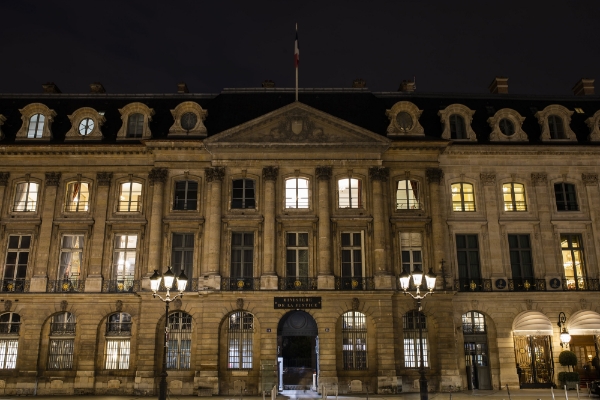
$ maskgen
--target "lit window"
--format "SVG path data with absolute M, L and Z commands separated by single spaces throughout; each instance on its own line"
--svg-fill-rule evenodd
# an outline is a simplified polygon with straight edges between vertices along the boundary
M 229 319 L 227 335 L 228 351 L 228 369 L 252 369 L 253 361 L 253 342 L 254 318 L 252 314 L 242 311 L 231 313 Z
M 472 212 L 476 211 L 473 185 L 468 183 L 464 183 L 456 183 L 451 185 L 452 195 L 452 201 L 453 211 L 464 212 Z
M 421 349 L 419 335 L 419 327 L 422 331 L 423 363 L 423 367 L 429 367 L 428 362 L 428 337 L 426 317 L 423 313 L 416 310 L 413 310 L 406 313 L 403 317 L 404 352 L 404 366 L 407 368 L 420 368 Z
M 551 139 L 567 139 L 564 129 L 563 119 L 557 115 L 549 115 L 548 118 L 548 124 L 550 136 Z
M 42 138 L 43 134 L 43 130 L 45 122 L 45 115 L 37 113 L 31 116 L 29 122 L 27 136 L 27 138 Z
M 523 184 L 515 183 L 508 183 L 503 185 L 503 189 L 504 211 L 527 211 L 527 207 L 526 202 L 524 186 Z
M 25 281 L 27 273 L 28 260 L 31 244 L 31 236 L 27 235 L 10 235 L 8 239 L 8 246 L 1 290 L 9 292 L 23 292 L 25 287 Z
M 198 190 L 198 182 L 194 181 L 187 180 L 185 181 L 177 181 L 175 184 L 175 188 L 173 208 L 175 210 L 197 210 Z
M 509 234 L 508 237 L 512 277 L 514 286 L 514 290 L 525 290 L 534 289 L 534 281 L 533 268 L 530 239 L 529 235 L 524 234 L 520 235 Z
M 338 180 L 338 204 L 339 208 L 358 208 L 362 207 L 361 196 L 361 180 L 357 179 L 349 178 L 346 178 Z
M 137 235 L 125 234 L 119 234 L 115 236 L 115 244 L 113 260 L 113 272 L 112 276 L 116 286 L 117 291 L 131 291 L 133 287 L 134 282 L 136 258 L 137 240 Z
M 402 180 L 397 182 L 396 203 L 396 210 L 420 209 L 422 208 L 419 199 L 420 199 L 419 182 L 415 180 Z
M 6 313 L 1 315 L 0 316 L 0 369 L 15 369 L 18 352 L 18 337 L 21 323 L 19 314 L 13 313 Z
M 345 370 L 363 370 L 367 369 L 367 337 L 366 316 L 362 313 L 355 311 L 350 311 L 342 315 L 342 346 L 343 364 Z
M 167 362 L 167 369 L 184 370 L 190 369 L 191 356 L 192 316 L 184 312 L 175 312 L 169 315 L 169 324 Z
M 582 240 L 582 236 L 578 234 L 561 234 L 561 246 L 565 278 L 568 291 L 569 290 L 583 290 L 587 289 L 584 261 L 584 256 Z
M 131 181 L 121 183 L 120 188 L 120 192 L 118 206 L 117 211 L 122 212 L 137 212 L 141 211 L 142 201 L 142 184 Z
M 67 185 L 66 194 L 65 211 L 70 212 L 87 212 L 89 208 L 89 199 L 90 201 L 89 187 L 88 183 L 77 181 L 73 182 L 69 182 Z
M 83 248 L 83 235 L 63 235 L 62 240 L 60 258 L 60 262 L 57 280 L 72 284 L 76 286 L 81 275 Z
M 578 206 L 576 194 L 575 186 L 572 184 L 562 182 L 554 184 L 555 197 L 556 201 L 557 211 L 578 211 Z
M 194 238 L 194 233 L 190 233 L 186 234 L 172 234 L 172 243 L 171 264 L 174 275 L 178 277 L 181 273 L 183 271 L 188 278 L 189 282 L 191 282 L 193 275 Z M 173 288 L 177 290 L 177 282 L 175 279 L 173 283 Z M 188 284 L 185 289 L 191 291 L 192 285 Z
M 463 334 L 468 334 L 485 333 L 486 331 L 485 316 L 478 312 L 474 311 L 470 311 L 462 315 Z
M 450 124 L 451 139 L 467 139 L 466 127 L 464 118 L 460 115 L 456 114 L 452 114 L 449 118 Z
M 75 317 L 72 313 L 66 312 L 62 312 L 53 316 L 51 321 L 49 347 L 48 352 L 48 370 L 67 370 L 73 367 L 74 344 L 75 328 L 76 324 Z
M 129 115 L 128 120 L 126 137 L 131 138 L 143 138 L 144 119 L 144 115 L 140 113 L 136 113 Z
M 346 290 L 362 290 L 366 288 L 366 285 L 363 279 L 364 275 L 363 244 L 363 231 L 359 232 L 341 233 L 341 289 Z
M 125 313 L 116 313 L 109 316 L 107 323 L 106 337 L 105 354 L 105 369 L 113 370 L 120 369 L 128 369 L 130 357 L 130 341 L 132 325 L 130 315 Z
M 401 233 L 400 238 L 401 244 L 402 272 L 412 273 L 414 271 L 419 271 L 423 272 L 422 249 L 422 238 L 421 234 L 417 232 L 418 233 Z
M 38 195 L 39 185 L 33 182 L 22 182 L 17 184 L 16 189 L 13 208 L 13 211 L 18 212 L 35 212 L 37 208 Z
M 255 209 L 255 184 L 254 180 L 248 179 L 239 179 L 232 182 L 233 187 L 231 207 L 233 209 Z
M 291 178 L 285 180 L 286 188 L 286 199 L 285 208 L 309 208 L 308 191 L 308 179 L 300 178 Z

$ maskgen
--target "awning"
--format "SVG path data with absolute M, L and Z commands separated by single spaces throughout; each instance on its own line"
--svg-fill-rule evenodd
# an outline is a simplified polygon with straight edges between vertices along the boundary
M 567 319 L 567 328 L 568 332 L 572 335 L 600 335 L 600 314 L 593 311 L 585 310 L 575 313 L 574 315 Z
M 535 311 L 527 311 L 518 315 L 513 322 L 513 334 L 518 336 L 529 335 L 553 335 L 553 326 L 549 319 L 542 313 Z

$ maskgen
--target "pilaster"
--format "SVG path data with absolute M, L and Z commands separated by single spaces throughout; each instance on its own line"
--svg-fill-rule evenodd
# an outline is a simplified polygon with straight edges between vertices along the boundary
M 330 212 L 329 191 L 330 181 L 332 174 L 332 167 L 320 166 L 316 168 L 315 174 L 318 182 L 318 239 L 319 253 L 318 276 L 318 289 L 334 289 L 335 280 L 333 275 L 333 271 L 331 261 L 331 231 Z
M 103 259 L 103 253 L 106 230 L 106 224 L 108 201 L 112 177 L 112 173 L 108 172 L 98 172 L 96 178 L 96 200 L 93 217 L 94 219 L 94 226 L 91 244 L 89 270 L 85 285 L 85 292 L 101 292 L 103 279 L 102 275 Z
M 431 242 L 433 245 L 433 257 L 432 268 L 435 274 L 442 273 L 438 268 L 444 259 L 449 259 L 446 255 L 446 245 L 447 235 L 444 226 L 443 204 L 445 204 L 441 196 L 440 188 L 443 182 L 444 175 L 443 170 L 436 168 L 430 168 L 426 170 L 426 177 L 429 184 L 431 220 Z M 446 288 L 446 282 L 441 282 L 443 288 Z M 447 279 L 444 275 L 442 278 Z
M 376 289 L 392 289 L 392 279 L 382 279 L 384 276 L 391 277 L 391 270 L 386 258 L 385 228 L 386 224 L 384 214 L 383 184 L 386 183 L 389 177 L 389 169 L 385 167 L 373 167 L 369 169 L 369 175 L 372 183 L 373 215 L 373 229 L 374 275 L 380 278 L 374 281 L 379 285 Z
M 153 168 L 148 175 L 149 184 L 153 188 L 149 229 L 149 238 L 147 271 L 143 279 L 143 287 L 149 286 L 149 278 L 155 270 L 162 272 L 163 268 L 161 264 L 162 236 L 163 205 L 164 191 L 164 185 L 168 177 L 168 172 L 167 168 Z
M 211 275 L 205 281 L 199 284 L 199 286 L 206 287 L 213 289 L 220 289 L 220 258 L 222 219 L 222 184 L 225 174 L 225 168 L 221 167 L 205 168 L 205 173 L 206 181 L 210 187 L 210 209 L 207 216 L 208 218 L 206 239 L 208 244 L 208 265 L 202 269 L 204 275 Z
M 263 238 L 264 242 L 263 251 L 263 270 L 261 276 L 261 289 L 266 289 L 277 290 L 277 279 L 275 267 L 275 203 L 276 191 L 275 186 L 278 176 L 279 168 L 273 166 L 269 166 L 262 169 L 264 188 L 264 221 Z
M 483 185 L 484 198 L 487 226 L 487 244 L 490 256 L 486 261 L 488 266 L 482 270 L 491 271 L 491 277 L 506 277 L 508 272 L 503 269 L 502 255 L 501 236 L 500 227 L 498 222 L 499 210 L 497 195 L 496 175 L 493 173 L 480 173 L 480 180 Z

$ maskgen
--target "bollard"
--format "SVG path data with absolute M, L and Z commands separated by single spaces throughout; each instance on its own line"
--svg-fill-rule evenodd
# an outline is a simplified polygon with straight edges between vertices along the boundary
M 579 400 L 580 396 L 579 398 L 579 384 L 574 385 L 576 386 L 577 397 L 578 399 Z
M 507 392 L 508 394 L 509 400 L 511 400 L 511 397 L 509 387 L 507 383 L 506 385 Z
M 552 400 L 555 400 L 555 396 L 554 394 L 553 387 L 551 387 L 551 392 Z
M 565 398 L 567 400 L 568 400 L 567 386 L 565 385 L 564 384 Z
M 369 386 L 367 382 L 366 387 L 366 400 L 369 400 Z

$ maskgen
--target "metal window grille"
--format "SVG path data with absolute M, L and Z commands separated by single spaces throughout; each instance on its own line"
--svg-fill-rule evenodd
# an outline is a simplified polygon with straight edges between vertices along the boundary
M 231 209 L 251 209 L 255 208 L 255 184 L 254 180 L 250 179 L 240 179 L 236 180 L 233 180 L 232 185 L 233 185 L 232 198 Z
M 342 277 L 349 278 L 360 278 L 364 276 L 363 268 L 364 264 L 362 248 L 363 248 L 363 231 L 359 232 L 350 232 L 341 234 L 342 250 L 341 271 Z
M 56 314 L 52 317 L 50 328 L 50 336 L 74 336 L 75 334 L 76 322 L 74 314 L 67 312 L 63 312 Z
M 113 256 L 113 278 L 116 282 L 119 291 L 126 291 L 129 287 L 133 286 L 135 273 L 137 241 L 138 238 L 136 234 L 117 234 L 115 237 L 115 246 Z
M 18 339 L 0 339 L 0 369 L 16 369 L 16 361 L 18 353 Z
M 45 116 L 39 113 L 30 117 L 28 128 L 27 138 L 42 138 L 43 134 L 43 130 L 45 122 Z
M 309 208 L 308 189 L 308 179 L 300 178 L 291 178 L 285 180 L 286 191 L 285 208 Z
M 362 207 L 361 195 L 362 189 L 362 183 L 360 179 L 350 178 L 346 178 L 338 180 L 338 204 L 339 208 L 358 208 Z
M 130 347 L 130 338 L 126 338 L 112 339 L 106 338 L 105 363 L 105 369 L 111 370 L 122 369 L 129 369 Z
M 27 235 L 10 235 L 8 241 L 8 246 L 5 265 L 4 269 L 2 291 L 14 291 L 26 278 L 29 254 L 31 243 L 31 236 Z
M 308 253 L 308 233 L 288 232 L 287 234 L 286 263 L 286 277 L 308 277 L 309 258 Z
M 550 115 L 548 118 L 548 124 L 550 136 L 551 139 L 566 139 L 564 128 L 563 119 L 556 115 Z
M 422 260 L 422 238 L 421 233 L 416 232 L 410 233 L 404 232 L 400 234 L 401 252 L 402 271 L 410 274 L 414 271 L 423 271 Z
M 253 262 L 254 256 L 253 252 L 254 248 L 254 233 L 250 232 L 244 233 L 232 233 L 231 258 L 231 278 L 253 278 Z
M 198 190 L 198 182 L 186 180 L 187 181 L 176 181 L 175 186 L 173 209 L 176 210 L 197 210 Z
M 404 365 L 408 368 L 416 368 L 420 367 L 420 354 L 419 331 L 419 324 L 421 324 L 423 340 L 423 357 L 424 367 L 428 367 L 428 338 L 426 317 L 423 313 L 416 310 L 413 310 L 406 313 L 403 317 L 404 350 Z
M 20 315 L 15 313 L 5 313 L 0 316 L 0 334 L 9 335 L 18 335 L 20 330 L 21 321 L 20 320 Z
M 48 369 L 53 370 L 64 370 L 71 369 L 73 365 L 74 345 L 74 338 L 69 339 L 50 339 L 49 350 Z
M 475 311 L 470 311 L 462 315 L 463 334 L 473 334 L 484 333 L 486 332 L 485 317 L 484 315 Z
M 578 206 L 576 194 L 575 186 L 572 184 L 562 182 L 554 184 L 555 196 L 556 201 L 557 211 L 578 211 Z
M 457 258 L 459 274 L 459 278 L 463 280 L 479 280 L 481 276 L 480 274 L 479 255 L 477 235 L 460 235 L 456 234 Z
M 144 115 L 140 113 L 135 113 L 128 116 L 127 137 L 130 138 L 139 138 L 143 137 L 144 119 Z
M 131 334 L 132 326 L 131 315 L 126 313 L 115 313 L 110 315 L 107 322 L 106 336 L 130 336 Z
M 137 182 L 129 181 L 120 184 L 120 192 L 117 211 L 122 212 L 137 212 L 141 211 L 142 201 L 142 184 Z
M 396 203 L 396 209 L 399 210 L 418 209 L 422 209 L 419 201 L 420 194 L 419 187 L 419 182 L 415 180 L 402 180 L 397 182 Z
M 167 358 L 167 369 L 186 370 L 190 369 L 191 353 L 192 325 L 192 316 L 184 312 L 175 312 L 169 315 L 168 345 Z
M 512 275 L 514 280 L 527 280 L 532 284 L 534 281 L 533 270 L 532 253 L 529 235 L 519 235 L 509 234 L 508 237 Z
M 503 185 L 503 189 L 504 211 L 527 211 L 527 207 L 525 193 L 525 189 L 523 184 L 515 183 L 508 183 Z
M 460 182 L 451 185 L 452 195 L 452 205 L 454 211 L 465 212 L 472 212 L 476 211 L 475 204 L 475 200 L 473 186 L 472 184 Z
M 367 369 L 367 335 L 366 318 L 364 314 L 356 311 L 350 311 L 342 315 L 342 350 L 344 370 L 363 370 Z
M 15 194 L 13 207 L 13 211 L 18 212 L 35 212 L 37 207 L 39 184 L 34 182 L 21 182 L 16 185 L 16 190 Z
M 242 311 L 232 313 L 229 317 L 228 336 L 228 369 L 251 369 L 253 364 L 253 348 L 254 318 L 252 314 Z
M 68 212 L 87 212 L 89 208 L 89 185 L 85 182 L 75 181 L 67 184 L 66 194 L 65 211 Z
M 578 234 L 561 234 L 561 246 L 565 278 L 568 291 L 569 290 L 579 290 L 586 289 L 586 278 L 584 258 L 584 252 L 582 240 L 582 236 Z
M 451 139 L 467 139 L 465 121 L 463 117 L 457 114 L 452 114 L 449 118 L 451 135 Z

